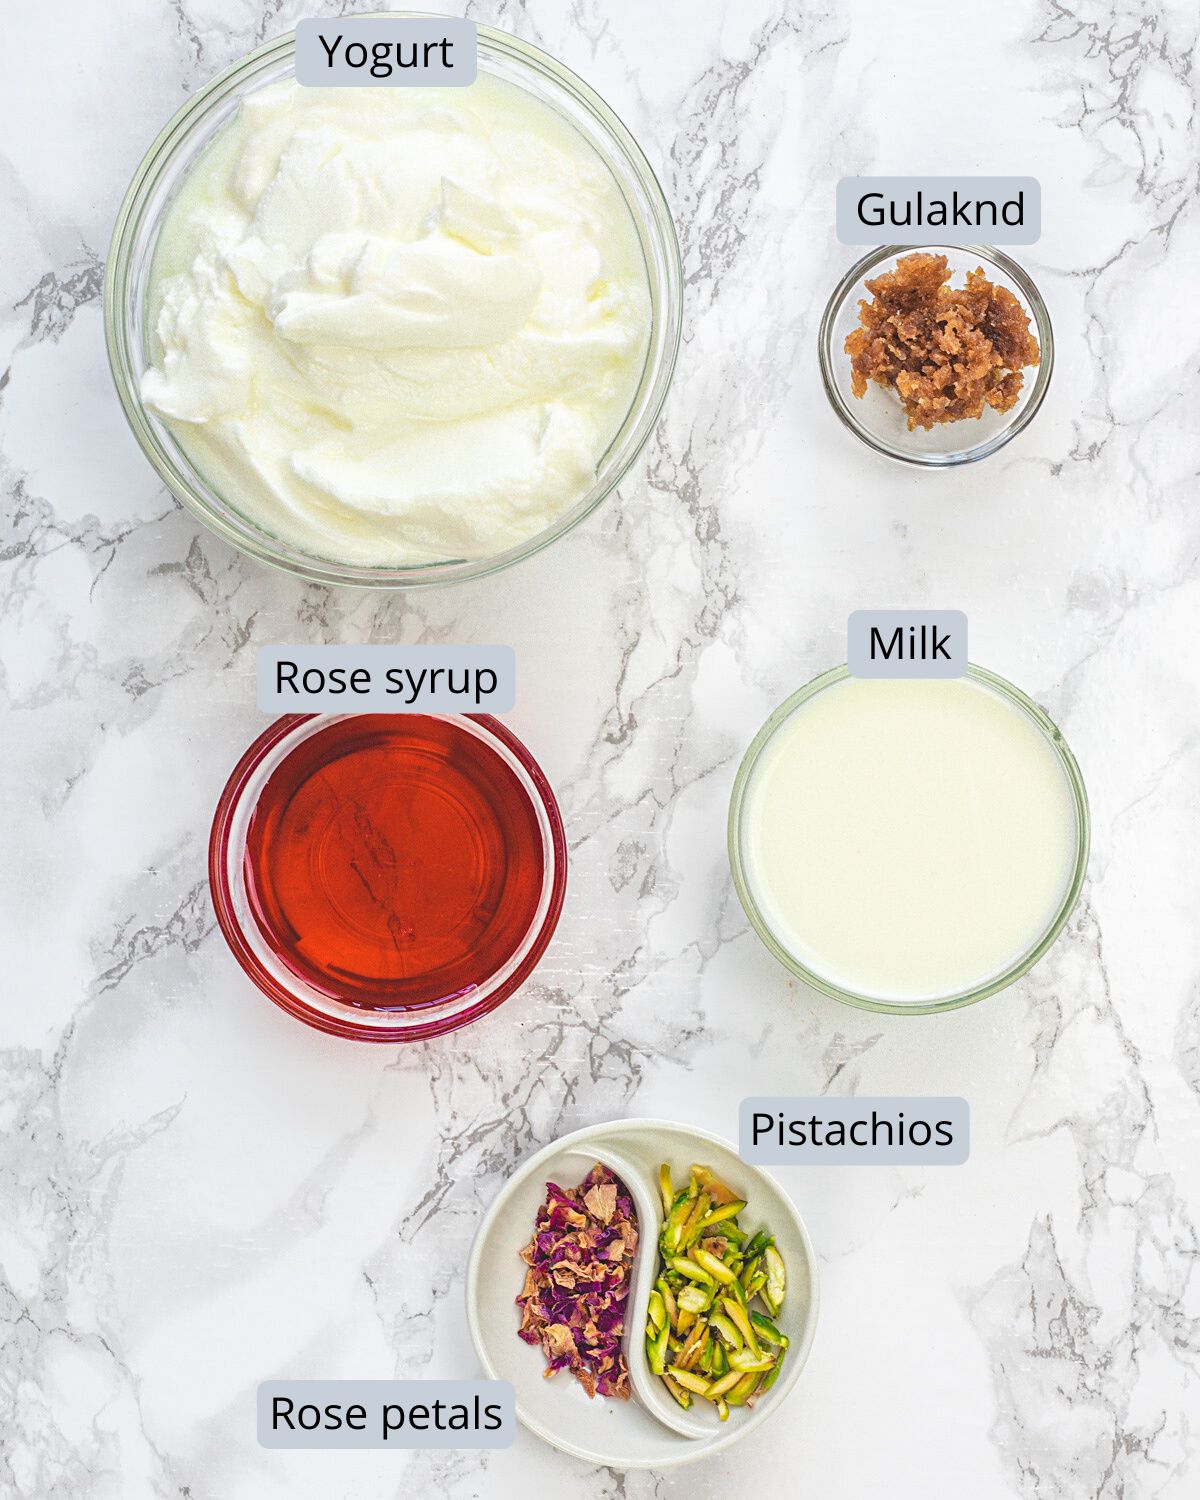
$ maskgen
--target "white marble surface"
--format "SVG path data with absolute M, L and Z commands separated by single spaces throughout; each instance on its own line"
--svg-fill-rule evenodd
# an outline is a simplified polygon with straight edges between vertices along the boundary
M 314 7 L 283 0 L 74 0 L 6 9 L 0 63 L 0 443 L 5 848 L 0 1179 L 0 1496 L 21 1500 L 381 1500 L 386 1497 L 809 1495 L 820 1500 L 1188 1500 L 1200 1491 L 1200 988 L 1195 931 L 1200 358 L 1197 9 L 1181 0 L 1019 0 L 989 8 L 884 0 L 552 0 L 472 5 L 469 13 L 540 42 L 602 91 L 639 135 L 677 213 L 688 276 L 684 353 L 662 425 L 621 495 L 575 535 L 516 572 L 467 588 L 406 599 L 324 592 L 270 574 L 206 535 L 161 489 L 124 427 L 105 364 L 99 282 L 112 221 L 126 182 L 160 124 L 208 76 Z M 662 1114 L 731 1134 L 742 1095 L 818 1091 L 966 1094 L 975 1112 L 973 1159 L 959 1170 L 795 1170 L 783 1174 L 820 1248 L 826 1300 L 814 1356 L 788 1415 L 751 1449 L 669 1476 L 588 1471 L 524 1435 L 497 1454 L 265 1454 L 253 1438 L 253 1389 L 266 1376 L 472 1375 L 462 1300 L 463 1261 L 482 1209 L 514 1162 L 559 1132 L 620 1114 Z M 397 1053 L 311 1034 L 257 997 L 215 933 L 202 866 L 210 811 L 228 769 L 262 722 L 253 702 L 254 646 L 277 640 L 511 641 L 522 675 L 514 726 L 545 763 L 565 808 L 573 861 L 566 914 L 536 981 L 497 1015 L 449 1040 Z M 1096 818 L 1090 880 L 1068 936 L 1027 982 L 969 1011 L 925 1021 L 859 1015 L 790 981 L 748 930 L 726 874 L 722 822 L 738 756 L 771 706 L 843 653 L 846 612 L 870 604 L 965 607 L 976 656 L 1035 694 L 1063 726 L 1084 767 Z M 1058 368 L 1044 409 L 1026 436 L 980 468 L 946 475 L 909 474 L 872 457 L 837 426 L 818 389 L 813 340 L 825 293 L 852 256 L 832 237 L 833 183 L 844 173 L 1034 172 L 1045 186 L 1045 235 L 1021 256 L 1044 290 L 1058 333 Z

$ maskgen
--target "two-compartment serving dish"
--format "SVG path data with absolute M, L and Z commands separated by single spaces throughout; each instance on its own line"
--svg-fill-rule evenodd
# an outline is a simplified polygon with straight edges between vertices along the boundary
M 716 1136 L 677 1123 L 631 1118 L 585 1128 L 559 1139 L 527 1159 L 506 1182 L 484 1218 L 473 1245 L 467 1272 L 467 1317 L 472 1338 L 485 1375 L 514 1384 L 518 1419 L 530 1430 L 558 1449 L 591 1463 L 623 1469 L 675 1467 L 724 1450 L 753 1433 L 785 1403 L 801 1376 L 814 1336 L 818 1310 L 818 1271 L 810 1237 L 790 1198 L 766 1171 L 742 1162 L 733 1147 Z M 700 1400 L 684 1413 L 648 1367 L 644 1338 L 649 1294 L 656 1280 L 661 1209 L 657 1186 L 659 1166 L 668 1163 L 677 1182 L 685 1180 L 693 1163 L 704 1164 L 746 1200 L 745 1227 L 769 1226 L 788 1269 L 788 1293 L 777 1322 L 789 1340 L 786 1360 L 777 1383 L 750 1408 L 735 1409 L 723 1424 L 712 1406 Z M 549 1180 L 571 1188 L 599 1161 L 627 1186 L 637 1212 L 639 1239 L 625 1322 L 625 1350 L 634 1394 L 629 1401 L 589 1397 L 567 1370 L 548 1380 L 543 1352 L 519 1340 L 516 1298 L 524 1279 L 520 1252 L 528 1242 Z

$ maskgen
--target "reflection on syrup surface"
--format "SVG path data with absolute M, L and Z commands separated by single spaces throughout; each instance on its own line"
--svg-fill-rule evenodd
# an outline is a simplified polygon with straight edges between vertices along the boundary
M 500 755 L 459 721 L 420 715 L 363 715 L 332 720 L 326 728 L 299 743 L 269 777 L 256 803 L 246 839 L 245 878 L 251 906 L 262 934 L 285 965 L 319 991 L 352 1004 L 380 1010 L 427 1005 L 468 992 L 504 965 L 528 933 L 537 911 L 545 875 L 542 836 L 528 792 Z

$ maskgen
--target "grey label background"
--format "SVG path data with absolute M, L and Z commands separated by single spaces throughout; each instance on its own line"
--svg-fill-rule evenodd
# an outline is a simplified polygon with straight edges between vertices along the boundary
M 968 621 L 964 612 L 955 610 L 856 610 L 848 618 L 847 663 L 851 676 L 870 678 L 952 678 L 965 674 L 968 663 Z M 871 630 L 876 628 L 886 643 L 898 627 L 903 630 L 906 645 L 909 625 L 919 628 L 926 625 L 927 632 L 935 630 L 939 636 L 949 633 L 949 660 L 939 658 L 935 661 L 899 660 L 894 654 L 890 660 L 871 659 Z
M 511 1447 L 515 1437 L 515 1390 L 510 1382 L 481 1380 L 280 1380 L 261 1383 L 257 1395 L 258 1444 L 271 1449 L 491 1449 Z M 413 1406 L 426 1406 L 432 1415 L 433 1403 L 473 1405 L 478 1396 L 481 1408 L 494 1404 L 501 1408 L 501 1426 L 493 1431 L 453 1431 L 419 1430 L 408 1427 L 407 1417 Z M 273 1399 L 277 1397 L 290 1397 L 298 1406 L 340 1404 L 343 1424 L 337 1431 L 272 1430 Z M 405 1425 L 383 1437 L 383 1410 L 388 1404 L 404 1407 Z M 346 1408 L 357 1403 L 366 1409 L 365 1430 L 356 1432 L 343 1425 Z
M 477 48 L 475 23 L 459 17 L 409 19 L 401 17 L 342 17 L 329 19 L 309 18 L 298 21 L 296 28 L 296 80 L 303 86 L 354 87 L 466 87 L 474 82 L 477 75 Z M 440 42 L 444 38 L 451 42 L 449 68 L 442 65 L 440 48 L 428 68 L 397 69 L 394 54 L 390 77 L 372 77 L 370 56 L 364 66 L 353 68 L 345 62 L 345 51 L 353 42 L 364 45 L 369 55 L 373 44 Z M 342 36 L 332 67 L 319 37 L 323 36 L 330 47 Z
M 838 241 L 849 246 L 898 243 L 973 244 L 1034 244 L 1041 235 L 1041 198 L 1039 181 L 1033 177 L 985 176 L 882 176 L 842 178 L 836 189 L 836 224 Z M 896 201 L 903 217 L 903 206 L 912 200 L 914 220 L 916 192 L 922 192 L 926 214 L 931 200 L 945 200 L 950 216 L 953 192 L 969 200 L 986 199 L 996 203 L 998 221 L 994 227 L 985 212 L 983 225 L 959 225 L 898 227 L 886 222 L 880 226 L 864 225 L 858 217 L 857 206 L 864 193 L 875 192 L 883 194 L 885 215 L 888 201 Z M 1016 199 L 1019 192 L 1024 192 L 1023 225 L 1005 225 L 998 217 L 1005 203 Z
M 374 644 L 370 645 L 262 646 L 257 655 L 257 699 L 260 709 L 271 712 L 428 712 L 443 713 L 484 712 L 502 713 L 512 709 L 515 702 L 515 651 L 508 646 L 407 646 Z M 276 667 L 280 661 L 295 662 L 298 680 L 307 668 L 318 668 L 327 674 L 336 667 L 348 675 L 358 668 L 371 672 L 370 692 L 293 692 L 289 687 L 276 691 Z M 471 693 L 450 693 L 443 674 L 435 692 L 430 693 L 428 676 L 417 699 L 411 702 L 412 682 L 408 674 L 402 678 L 403 690 L 388 694 L 387 671 L 393 668 L 417 677 L 436 668 L 453 669 L 458 683 L 464 670 L 470 672 Z M 498 680 L 496 690 L 476 700 L 476 673 L 491 670 Z
M 961 1165 L 968 1160 L 970 1140 L 970 1111 L 966 1100 L 958 1097 L 771 1097 L 748 1098 L 741 1103 L 739 1156 L 748 1163 L 759 1165 Z M 914 1120 L 924 1120 L 932 1127 L 945 1120 L 953 1131 L 953 1145 L 937 1146 L 932 1138 L 929 1146 L 906 1145 L 779 1145 L 776 1133 L 756 1146 L 752 1145 L 752 1118 L 755 1113 L 784 1114 L 786 1120 L 809 1120 L 815 1115 L 822 1122 L 865 1120 L 869 1131 L 873 1112 L 892 1122 L 895 1140 L 899 1114 L 903 1112 L 905 1128 Z

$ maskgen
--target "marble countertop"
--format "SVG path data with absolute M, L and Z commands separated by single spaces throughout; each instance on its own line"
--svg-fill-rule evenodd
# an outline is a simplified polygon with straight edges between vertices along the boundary
M 206 533 L 159 485 L 123 423 L 105 361 L 100 280 L 115 209 L 144 148 L 191 91 L 253 45 L 328 7 L 285 0 L 74 0 L 9 9 L 0 59 L 0 399 L 5 975 L 0 1023 L 0 1495 L 18 1500 L 382 1500 L 415 1492 L 439 1497 L 808 1495 L 821 1500 L 1191 1500 L 1200 1488 L 1200 984 L 1195 915 L 1200 590 L 1197 11 L 1179 0 L 1018 0 L 980 15 L 944 0 L 484 2 L 468 9 L 564 58 L 609 100 L 642 141 L 678 217 L 688 292 L 681 364 L 658 432 L 616 499 L 567 539 L 513 572 L 466 587 L 399 598 L 326 591 L 267 572 Z M 964 1168 L 782 1170 L 821 1254 L 824 1300 L 816 1347 L 788 1414 L 751 1446 L 669 1475 L 588 1470 L 522 1432 L 509 1452 L 268 1454 L 254 1441 L 253 1391 L 271 1376 L 473 1376 L 462 1296 L 464 1261 L 482 1211 L 514 1164 L 559 1133 L 618 1115 L 662 1115 L 731 1135 L 745 1094 L 965 1094 L 974 1110 L 973 1156 Z M 215 930 L 203 869 L 207 825 L 225 774 L 263 721 L 254 703 L 254 648 L 274 641 L 506 642 L 517 647 L 520 681 L 513 723 L 559 791 L 573 856 L 566 914 L 535 980 L 500 1012 L 458 1036 L 404 1050 L 339 1043 L 295 1024 L 251 989 Z M 769 709 L 843 654 L 846 613 L 869 605 L 959 607 L 970 613 L 973 655 L 1031 692 L 1061 724 L 1082 765 L 1095 814 L 1090 879 L 1067 935 L 1028 980 L 977 1007 L 930 1020 L 859 1015 L 791 980 L 749 931 L 728 879 L 722 828 L 736 761 Z M 1056 377 L 1032 429 L 986 464 L 949 474 L 910 473 L 873 456 L 837 425 L 818 386 L 814 334 L 827 291 L 853 257 L 832 235 L 834 183 L 843 174 L 953 171 L 1036 174 L 1044 189 L 1044 237 L 1020 254 L 1047 299 L 1057 334 Z

